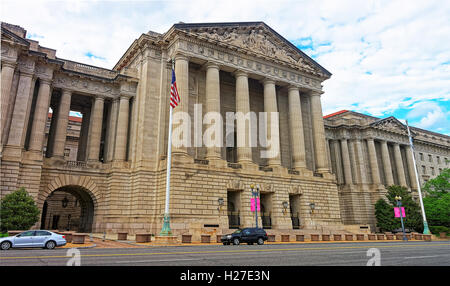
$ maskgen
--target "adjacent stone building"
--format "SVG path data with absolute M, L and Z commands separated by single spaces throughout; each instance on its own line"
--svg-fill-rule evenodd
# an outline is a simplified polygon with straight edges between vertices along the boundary
M 382 119 L 347 110 L 343 110 L 324 117 L 327 144 L 332 172 L 336 175 L 337 184 L 339 189 L 342 221 L 346 224 L 368 224 L 375 228 L 374 203 L 385 195 L 387 186 L 394 185 L 406 186 L 412 194 L 414 198 L 418 198 L 417 185 L 407 127 L 394 117 L 390 117 Z M 449 168 L 450 150 L 450 137 L 445 135 L 436 133 L 410 126 L 414 147 L 414 153 L 421 186 L 428 180 L 437 176 L 444 168 Z

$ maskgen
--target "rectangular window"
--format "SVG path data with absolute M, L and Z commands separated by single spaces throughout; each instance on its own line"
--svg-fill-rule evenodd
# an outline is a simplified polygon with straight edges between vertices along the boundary
M 422 174 L 426 174 L 426 167 L 424 166 L 422 166 Z
M 434 167 L 431 167 L 431 175 L 435 176 L 433 175 L 435 175 L 435 171 Z
M 429 161 L 430 162 L 432 162 L 432 155 L 428 155 Z
M 441 157 L 437 156 L 437 163 L 440 164 L 440 158 Z
M 420 153 L 420 160 L 423 161 L 424 160 L 423 155 L 423 153 Z
M 64 155 L 65 157 L 69 157 L 70 153 L 70 149 L 68 148 L 67 147 L 64 151 Z

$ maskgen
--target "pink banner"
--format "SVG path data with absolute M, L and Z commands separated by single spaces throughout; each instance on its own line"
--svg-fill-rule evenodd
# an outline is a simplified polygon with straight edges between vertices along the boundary
M 255 210 L 255 199 L 253 198 L 251 198 L 251 211 L 254 212 Z M 260 211 L 260 200 L 261 199 L 257 198 L 257 210 Z
M 400 209 L 398 207 L 394 207 L 394 213 L 396 218 L 399 218 L 400 216 Z M 402 215 L 402 217 L 406 217 L 405 212 L 405 211 L 404 207 L 401 207 Z

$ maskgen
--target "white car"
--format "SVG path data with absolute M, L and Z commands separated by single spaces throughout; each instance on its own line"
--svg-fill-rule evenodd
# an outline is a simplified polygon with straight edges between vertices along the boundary
M 61 235 L 45 230 L 31 230 L 20 233 L 14 236 L 0 238 L 0 246 L 1 250 L 7 250 L 11 248 L 32 247 L 39 247 L 49 249 L 53 249 L 58 246 L 62 246 L 66 245 L 65 236 Z

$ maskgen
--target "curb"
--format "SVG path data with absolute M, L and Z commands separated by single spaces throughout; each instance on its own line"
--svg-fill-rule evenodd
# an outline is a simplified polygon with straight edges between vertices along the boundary
M 90 246 L 76 247 L 61 247 L 61 249 L 70 249 L 74 248 L 83 249 L 95 248 L 96 246 L 96 244 L 94 244 Z

